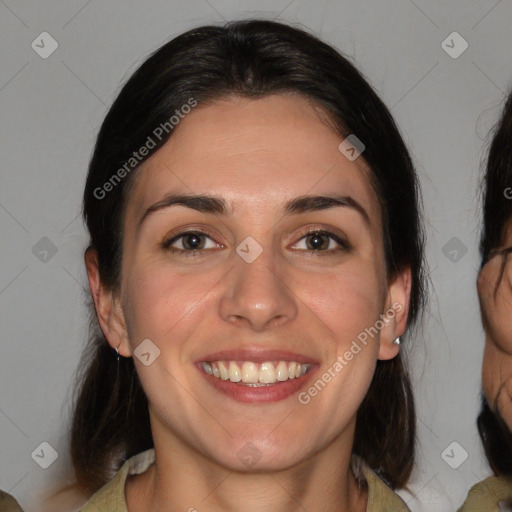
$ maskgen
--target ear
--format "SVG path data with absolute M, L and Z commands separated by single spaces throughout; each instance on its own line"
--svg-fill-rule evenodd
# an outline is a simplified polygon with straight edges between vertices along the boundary
M 113 292 L 105 287 L 101 281 L 99 269 L 97 250 L 90 248 L 85 253 L 84 258 L 87 271 L 90 290 L 94 301 L 97 317 L 102 331 L 106 339 L 113 349 L 117 349 L 120 355 L 127 357 L 131 356 L 130 346 L 128 340 L 125 318 L 119 299 Z
M 378 359 L 383 360 L 388 360 L 397 356 L 400 349 L 400 345 L 395 345 L 394 341 L 404 333 L 406 329 L 410 303 L 411 286 L 412 280 L 410 267 L 405 267 L 394 279 L 388 286 L 385 310 L 381 316 L 383 324 L 380 335 L 380 346 Z

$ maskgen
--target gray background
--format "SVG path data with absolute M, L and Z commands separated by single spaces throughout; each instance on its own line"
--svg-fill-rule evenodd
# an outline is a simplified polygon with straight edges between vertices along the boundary
M 82 255 L 87 241 L 79 214 L 86 169 L 100 123 L 123 82 L 148 55 L 166 41 L 193 26 L 253 16 L 302 24 L 353 58 L 392 111 L 417 164 L 425 199 L 430 273 L 434 291 L 423 331 L 412 358 L 419 414 L 419 459 L 411 486 L 418 500 L 402 492 L 413 511 L 453 511 L 463 500 L 470 485 L 488 475 L 476 429 L 483 339 L 475 287 L 478 258 L 477 243 L 479 226 L 478 183 L 487 134 L 493 124 L 512 79 L 512 4 L 506 0 L 468 1 L 414 0 L 367 1 L 301 0 L 243 1 L 224 0 L 158 1 L 55 1 L 51 2 L 0 0 L 1 69 L 0 73 L 2 182 L 0 193 L 0 227 L 3 241 L 0 277 L 1 372 L 0 411 L 0 488 L 15 494 L 27 511 L 38 510 L 34 497 L 70 473 L 66 448 L 72 380 L 87 333 L 87 318 L 83 288 L 86 283 Z M 41 468 L 30 455 L 43 442 L 48 442 L 60 455 L 48 469 Z M 43 60 L 30 45 L 45 30 L 58 42 L 58 50 Z M 469 48 L 455 60 L 440 45 L 455 30 L 467 41 Z M 46 236 L 58 250 L 53 256 L 34 244 Z M 465 452 L 470 455 L 454 470 L 446 461 L 458 466 Z M 443 456 L 443 451 L 455 440 L 458 444 Z M 447 42 L 457 50 L 460 42 Z

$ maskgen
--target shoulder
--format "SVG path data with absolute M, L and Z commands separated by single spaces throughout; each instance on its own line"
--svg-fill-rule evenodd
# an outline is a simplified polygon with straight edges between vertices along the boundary
M 95 512 L 99 509 L 114 512 L 127 512 L 125 497 L 125 486 L 128 475 L 142 473 L 155 461 L 155 449 L 150 449 L 127 460 L 113 478 L 103 487 L 95 493 L 79 512 Z M 353 455 L 352 462 L 352 468 L 357 479 L 368 488 L 368 499 L 367 512 L 410 512 L 410 510 L 402 499 L 361 459 Z
M 501 506 L 509 505 L 512 510 L 512 477 L 500 477 L 492 476 L 474 485 L 470 490 L 466 499 L 459 512 L 498 512 L 504 509 L 500 507 L 500 501 L 503 502 Z
M 155 454 L 154 449 L 149 449 L 134 456 L 127 460 L 111 480 L 94 494 L 80 510 L 80 512 L 96 512 L 99 510 L 107 510 L 111 512 L 127 512 L 125 496 L 125 486 L 128 475 L 143 473 L 155 460 Z
M 3 512 L 23 512 L 22 508 L 14 497 L 9 494 L 5 492 L 0 490 L 0 510 Z
M 367 512 L 410 512 L 410 510 L 404 501 L 358 456 L 353 455 L 351 465 L 356 478 L 361 482 L 366 483 L 368 490 L 368 497 Z

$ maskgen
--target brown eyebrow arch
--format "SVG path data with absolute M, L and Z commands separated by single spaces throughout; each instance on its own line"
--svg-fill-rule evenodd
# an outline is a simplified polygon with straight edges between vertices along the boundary
M 225 215 L 233 210 L 228 209 L 226 201 L 221 197 L 210 195 L 169 194 L 161 200 L 155 203 L 146 209 L 139 222 L 139 227 L 149 215 L 161 209 L 179 205 L 205 213 Z M 361 204 L 350 196 L 300 196 L 290 200 L 284 205 L 284 216 L 290 215 L 324 210 L 336 207 L 348 207 L 353 209 L 359 213 L 367 224 L 370 225 L 370 220 L 368 214 Z
M 303 213 L 324 210 L 337 207 L 348 207 L 353 209 L 360 214 L 368 225 L 370 225 L 370 219 L 368 214 L 362 205 L 350 196 L 345 196 L 335 195 L 333 196 L 300 196 L 287 202 L 284 209 L 284 214 L 287 215 Z

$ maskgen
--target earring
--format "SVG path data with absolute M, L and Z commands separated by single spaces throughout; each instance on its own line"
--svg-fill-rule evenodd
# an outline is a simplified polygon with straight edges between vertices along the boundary
M 396 345 L 400 345 L 401 342 L 399 337 L 397 337 L 394 341 L 393 343 Z
M 115 347 L 117 361 L 121 360 L 120 359 L 118 348 L 117 346 L 116 349 Z

